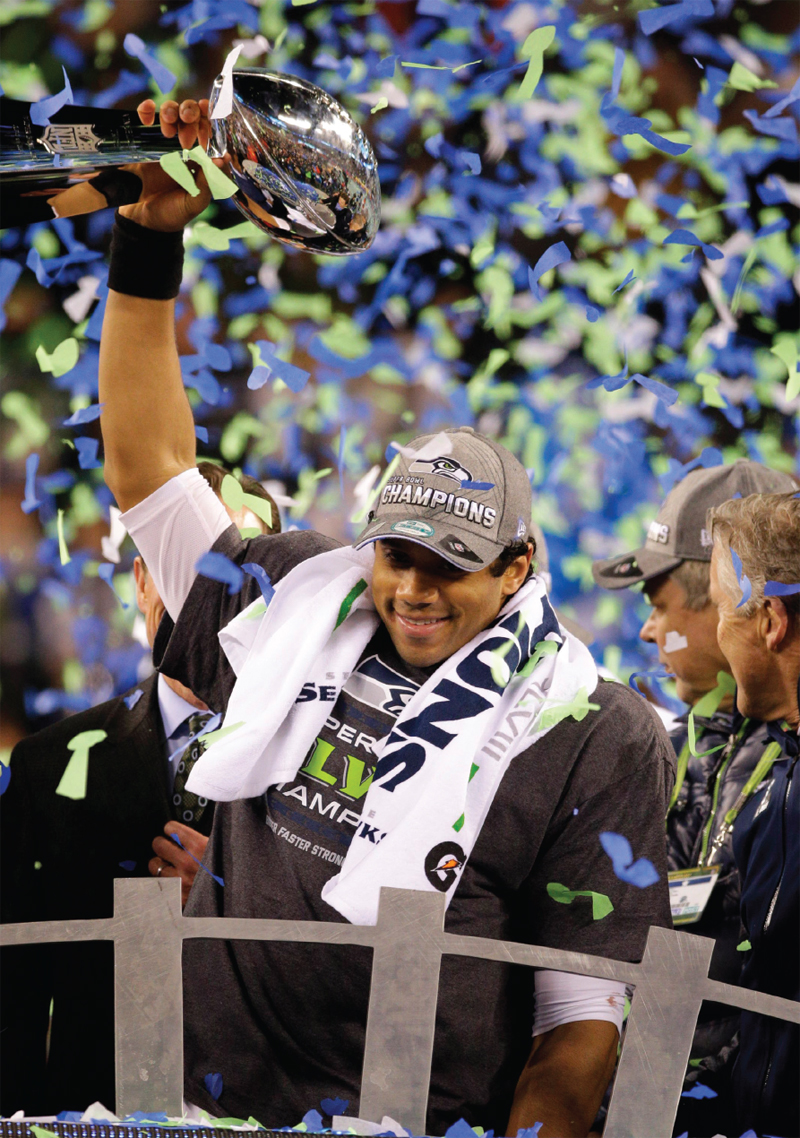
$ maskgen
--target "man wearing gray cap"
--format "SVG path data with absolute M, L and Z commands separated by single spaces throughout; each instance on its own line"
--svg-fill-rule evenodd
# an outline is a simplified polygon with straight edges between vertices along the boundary
M 628 688 L 599 681 L 591 654 L 556 620 L 543 580 L 530 572 L 531 487 L 523 467 L 502 447 L 466 427 L 416 439 L 399 450 L 356 545 L 344 547 L 310 530 L 243 539 L 194 467 L 195 435 L 174 340 L 174 298 L 181 277 L 181 227 L 208 202 L 172 185 L 127 211 L 114 236 L 99 372 L 106 475 L 167 608 L 153 650 L 158 665 L 226 715 L 222 731 L 193 768 L 187 787 L 218 802 L 204 872 L 195 879 L 186 914 L 374 924 L 383 886 L 443 893 L 448 931 L 534 943 L 628 960 L 640 960 L 649 926 L 670 924 L 661 821 L 675 772 L 673 751 L 660 723 Z M 254 1116 L 267 1125 L 290 1125 L 324 1098 L 346 1100 L 357 1115 L 371 969 L 370 951 L 348 945 L 196 940 L 183 948 L 186 1098 L 218 1115 Z M 439 1134 L 463 1116 L 488 1128 L 542 1126 L 542 1135 L 587 1134 L 615 1063 L 625 986 L 546 971 L 530 976 L 500 962 L 446 957 L 442 963 L 426 1134 Z M 625 837 L 643 875 L 635 885 L 617 874 L 599 839 L 605 831 Z M 225 558 L 243 570 L 241 589 L 218 580 Z
M 592 565 L 594 578 L 603 588 L 620 589 L 641 583 L 652 609 L 639 634 L 644 641 L 657 644 L 660 662 L 675 676 L 678 696 L 690 706 L 695 737 L 690 743 L 686 714 L 671 734 L 678 758 L 677 776 L 667 816 L 667 851 L 676 900 L 687 899 L 672 909 L 676 925 L 691 925 L 690 931 L 716 940 L 709 975 L 722 982 L 739 983 L 742 961 L 739 910 L 740 884 L 732 851 L 730 818 L 757 764 L 775 750 L 762 723 L 735 713 L 732 671 L 717 642 L 718 613 L 710 595 L 711 536 L 706 521 L 707 511 L 733 498 L 797 489 L 793 477 L 741 458 L 733 463 L 691 471 L 672 489 L 648 529 L 644 547 Z M 691 1056 L 702 1063 L 689 1077 L 710 1084 L 726 1064 L 739 1019 L 728 1006 L 703 1004 Z M 735 1124 L 729 1114 L 730 1096 L 722 1092 L 715 1100 L 683 1100 L 678 1129 L 709 1127 L 724 1131 Z M 694 871 L 698 882 L 710 877 L 704 867 L 719 867 L 711 895 L 694 895 L 681 871 Z

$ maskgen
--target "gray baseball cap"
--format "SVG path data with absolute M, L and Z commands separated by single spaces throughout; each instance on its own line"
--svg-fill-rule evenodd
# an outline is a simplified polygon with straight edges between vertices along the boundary
M 615 558 L 596 561 L 591 568 L 596 583 L 607 589 L 624 588 L 670 571 L 686 560 L 711 561 L 712 543 L 705 523 L 707 511 L 737 496 L 744 497 L 756 493 L 779 493 L 797 489 L 797 484 L 791 476 L 768 468 L 754 461 L 738 459 L 731 464 L 696 469 L 688 473 L 668 494 L 655 519 L 649 525 L 645 544 L 638 549 Z
M 404 538 L 425 546 L 463 570 L 477 571 L 491 564 L 505 547 L 517 541 L 527 541 L 531 519 L 532 494 L 528 477 L 520 462 L 505 448 L 467 426 L 418 437 L 400 452 L 398 464 L 382 491 L 366 527 L 354 543 L 357 549 L 382 538 Z

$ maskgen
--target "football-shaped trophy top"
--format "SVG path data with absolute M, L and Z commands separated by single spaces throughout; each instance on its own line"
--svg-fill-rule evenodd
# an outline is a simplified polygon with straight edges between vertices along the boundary
M 231 155 L 229 173 L 239 188 L 233 199 L 241 212 L 259 227 L 281 241 L 314 252 L 343 255 L 356 253 L 370 247 L 380 222 L 380 186 L 374 152 L 363 130 L 333 98 L 320 88 L 297 77 L 277 74 L 258 68 L 245 68 L 232 72 L 233 97 L 230 115 L 212 120 L 213 134 L 208 153 L 213 156 Z M 212 116 L 225 80 L 219 75 L 211 91 L 209 112 Z

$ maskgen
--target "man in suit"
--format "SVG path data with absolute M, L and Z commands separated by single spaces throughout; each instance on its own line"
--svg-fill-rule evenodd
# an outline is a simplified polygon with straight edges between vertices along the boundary
M 183 790 L 192 762 L 201 749 L 193 740 L 212 713 L 187 687 L 166 676 L 153 674 L 129 693 L 62 720 L 18 743 L 11 756 L 11 783 L 0 801 L 0 918 L 4 922 L 99 918 L 113 915 L 113 880 L 123 876 L 181 876 L 184 904 L 199 865 L 186 851 L 201 859 L 210 833 L 214 804 Z M 82 1109 L 97 1100 L 114 1109 L 113 945 L 102 942 L 3 948 L 0 975 L 0 1113 L 52 1114 L 63 1109 Z M 245 505 L 236 512 L 226 506 L 233 521 L 241 527 L 269 534 L 281 531 L 277 507 L 260 484 L 244 475 Z M 74 799 L 56 792 L 73 753 L 67 745 L 80 732 L 105 732 L 105 737 L 90 748 L 85 797 Z M 151 648 L 165 608 L 142 558 L 134 562 L 137 604 L 143 616 Z M 225 472 L 212 463 L 200 463 L 198 469 L 219 496 Z M 167 836 L 176 832 L 185 850 Z

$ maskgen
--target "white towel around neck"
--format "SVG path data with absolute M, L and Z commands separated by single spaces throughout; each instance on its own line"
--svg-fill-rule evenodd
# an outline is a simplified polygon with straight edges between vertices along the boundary
M 494 622 L 441 664 L 402 711 L 389 735 L 374 748 L 379 762 L 364 800 L 361 818 L 341 869 L 323 888 L 322 898 L 353 923 L 375 924 L 381 886 L 443 891 L 450 901 L 509 762 L 557 723 L 565 709 L 594 691 L 599 676 L 587 648 L 557 624 L 541 578 L 534 577 L 509 599 Z M 218 634 L 237 677 L 222 727 L 230 731 L 211 745 L 194 766 L 186 788 L 220 802 L 259 796 L 272 786 L 295 778 L 322 728 L 331 705 L 320 700 L 296 702 L 304 683 L 333 687 L 338 695 L 379 625 L 370 590 L 374 550 L 348 547 L 323 553 L 298 565 L 276 586 L 274 598 L 263 615 L 263 600 L 255 601 Z M 540 658 L 526 676 L 519 675 L 531 652 Z M 558 649 L 550 655 L 535 646 L 551 640 Z

